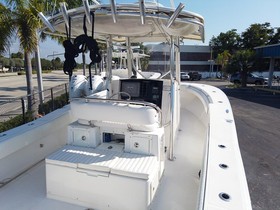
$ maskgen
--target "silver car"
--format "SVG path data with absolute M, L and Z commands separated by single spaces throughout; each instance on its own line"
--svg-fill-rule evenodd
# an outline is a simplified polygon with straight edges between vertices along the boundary
M 267 79 L 266 79 L 262 77 L 257 76 L 257 75 L 252 73 L 248 73 L 247 78 L 247 84 L 249 84 L 262 85 L 267 84 Z M 241 74 L 239 73 L 235 73 L 233 74 L 232 74 L 230 78 L 230 82 L 234 83 L 235 84 L 241 84 Z
M 190 76 L 185 72 L 181 72 L 181 78 L 182 82 L 184 80 L 190 80 Z

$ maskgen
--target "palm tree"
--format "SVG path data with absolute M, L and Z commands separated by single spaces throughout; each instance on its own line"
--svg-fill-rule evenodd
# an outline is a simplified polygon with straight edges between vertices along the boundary
M 247 83 L 247 77 L 249 69 L 251 68 L 255 60 L 255 52 L 251 50 L 240 50 L 236 52 L 234 56 L 234 60 L 237 60 L 239 64 L 241 71 L 241 85 L 242 87 L 246 87 Z
M 223 51 L 222 53 L 218 54 L 217 58 L 216 59 L 216 63 L 219 65 L 221 65 L 221 79 L 223 75 L 223 71 L 224 72 L 226 66 L 228 63 L 231 56 L 231 55 L 228 50 Z
M 40 0 L 2 0 L 0 3 L 0 54 L 6 51 L 9 47 L 11 43 L 10 39 L 14 36 L 17 36 L 19 40 L 21 48 L 24 52 L 24 63 L 26 74 L 27 87 L 28 103 L 28 110 L 33 110 L 33 95 L 32 72 L 31 57 L 31 53 L 36 52 L 38 53 L 38 49 L 39 37 L 38 32 L 42 24 L 41 20 L 38 17 L 38 12 L 42 11 L 46 8 L 46 12 L 53 11 L 58 8 L 58 3 L 64 0 L 55 0 L 57 1 L 49 0 L 44 1 Z M 77 1 L 73 0 L 66 0 L 70 8 L 77 6 L 81 6 L 82 2 Z M 1 3 L 5 1 L 5 5 Z
M 39 9 L 41 5 L 35 0 L 5 0 L 6 5 L 0 4 L 0 11 L 1 9 L 0 18 L 0 31 L 1 35 L 0 48 L 0 53 L 10 46 L 10 41 L 11 37 L 15 36 L 19 39 L 20 45 L 24 52 L 24 64 L 26 75 L 27 86 L 28 104 L 28 110 L 33 111 L 33 90 L 32 76 L 31 53 L 36 50 L 38 44 L 38 40 L 37 31 L 40 27 L 41 23 L 37 15 L 38 11 L 36 7 Z
M 0 55 L 8 49 L 10 44 L 10 40 L 12 36 L 14 28 L 10 27 L 12 24 L 11 13 L 12 12 L 8 9 L 0 2 L 0 38 Z

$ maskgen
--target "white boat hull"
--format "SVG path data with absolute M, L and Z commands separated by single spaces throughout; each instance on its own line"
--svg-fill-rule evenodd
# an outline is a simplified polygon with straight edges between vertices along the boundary
M 176 140 L 174 153 L 176 160 L 165 162 L 164 172 L 152 203 L 147 208 L 158 210 L 181 209 L 250 209 L 250 200 L 247 187 L 246 179 L 238 145 L 234 121 L 231 108 L 227 98 L 222 91 L 216 88 L 204 85 L 182 84 L 180 88 L 181 96 L 181 107 L 180 122 Z M 44 159 L 57 150 L 67 144 L 67 126 L 76 120 L 69 110 L 68 106 L 35 121 L 31 124 L 22 126 L 4 133 L 7 135 L 2 135 L 0 141 L 1 158 L 0 163 L 1 167 L 6 169 L 0 171 L 0 179 L 3 185 L 0 189 L 0 195 L 1 209 L 13 209 L 18 206 L 22 209 L 84 209 L 84 206 L 92 209 L 92 205 L 78 201 L 71 204 L 51 199 L 47 198 L 46 193 L 45 176 Z M 218 196 L 225 192 L 231 198 L 223 200 Z M 70 181 L 70 185 L 75 184 L 74 179 L 66 176 Z M 226 164 L 228 168 L 221 168 L 220 164 Z M 201 177 L 197 176 L 201 169 Z M 47 169 L 52 165 L 47 163 Z M 224 149 L 218 145 L 225 145 Z

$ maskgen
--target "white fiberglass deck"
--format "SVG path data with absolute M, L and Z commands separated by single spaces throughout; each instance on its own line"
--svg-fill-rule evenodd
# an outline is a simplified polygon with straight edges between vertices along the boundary
M 159 210 L 166 210 L 175 209 L 179 210 L 188 208 L 189 209 L 195 209 L 199 182 L 198 171 L 200 170 L 199 165 L 201 164 L 203 155 L 198 153 L 203 151 L 202 140 L 204 134 L 201 131 L 203 125 L 190 113 L 182 109 L 181 118 L 181 127 L 175 147 L 176 147 L 175 153 L 176 159 L 175 161 L 167 161 L 165 167 L 165 171 L 153 202 L 150 209 Z M 46 196 L 45 171 L 45 162 L 42 161 L 11 182 L 0 188 L 0 196 L 1 210 L 8 210 L 17 209 L 20 207 L 21 210 L 44 210 L 55 209 L 59 210 L 66 209 L 68 210 L 83 209 L 87 208 L 47 198 Z

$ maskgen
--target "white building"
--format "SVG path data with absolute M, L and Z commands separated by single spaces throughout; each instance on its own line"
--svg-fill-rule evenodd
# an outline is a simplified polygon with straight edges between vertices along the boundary
M 211 69 L 211 65 L 215 65 L 213 61 L 211 64 L 212 57 L 211 59 L 211 51 L 210 46 L 186 45 L 180 45 L 181 72 L 185 72 L 196 71 L 202 73 L 203 77 L 209 76 L 209 72 L 217 67 Z M 147 45 L 150 52 L 150 58 L 148 70 L 153 71 L 157 70 L 163 72 L 167 72 L 169 69 L 169 62 L 170 50 L 168 46 L 164 44 L 159 44 L 155 45 Z

